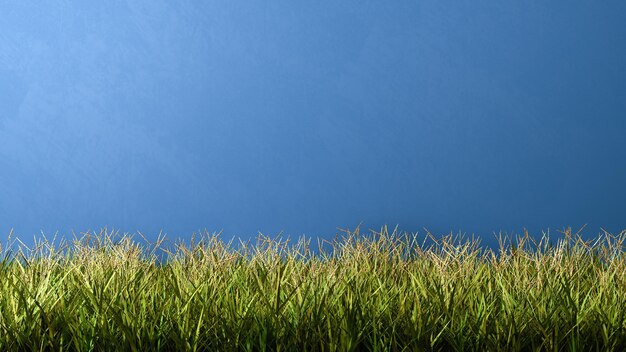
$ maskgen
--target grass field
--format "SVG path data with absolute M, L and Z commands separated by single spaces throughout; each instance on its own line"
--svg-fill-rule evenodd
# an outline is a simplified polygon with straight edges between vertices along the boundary
M 571 231 L 566 231 L 557 238 L 534 241 L 527 235 L 501 240 L 499 252 L 485 249 L 477 242 L 449 236 L 438 238 L 387 231 L 386 227 L 379 232 L 365 235 L 356 230 L 332 241 L 332 249 L 314 253 L 304 238 L 295 243 L 262 237 L 254 244 L 242 243 L 236 247 L 208 233 L 186 244 L 181 242 L 169 250 L 164 247 L 162 237 L 152 245 L 124 235 L 104 231 L 61 242 L 49 241 L 37 242 L 34 248 L 4 246 L 0 274 L 0 350 L 90 350 L 169 351 L 173 350 L 324 351 L 431 351 L 498 351 L 626 350 L 626 257 L 623 250 L 626 231 L 616 236 L 605 232 L 587 243 Z M 160 251 L 169 251 L 167 263 L 156 262 Z

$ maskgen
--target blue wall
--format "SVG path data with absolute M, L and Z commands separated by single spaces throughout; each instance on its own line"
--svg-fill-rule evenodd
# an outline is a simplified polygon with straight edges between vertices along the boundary
M 384 223 L 414 232 L 425 228 L 438 233 L 461 231 L 480 234 L 489 242 L 494 231 L 554 230 L 588 224 L 587 233 L 595 236 L 602 227 L 614 233 L 626 228 L 626 5 L 624 1 L 481 1 L 312 1 L 70 1 L 47 3 L 25 0 L 0 2 L 0 231 L 3 239 L 11 228 L 25 241 L 41 232 L 68 234 L 106 226 L 128 232 L 141 231 L 153 239 L 161 229 L 171 237 L 187 238 L 196 230 L 222 231 L 223 238 L 284 234 L 332 237 L 341 228 L 379 229 Z

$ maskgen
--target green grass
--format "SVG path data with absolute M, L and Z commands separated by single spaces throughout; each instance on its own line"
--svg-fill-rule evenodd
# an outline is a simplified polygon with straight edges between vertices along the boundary
M 296 244 L 260 236 L 256 245 L 241 243 L 237 248 L 220 240 L 218 235 L 205 235 L 189 244 L 177 243 L 167 263 L 160 265 L 155 256 L 165 249 L 162 238 L 153 244 L 142 244 L 131 236 L 103 231 L 59 243 L 41 241 L 33 248 L 4 246 L 0 269 L 0 351 L 8 350 L 90 350 L 169 351 L 173 350 L 324 351 L 378 350 L 383 351 L 487 351 L 626 350 L 626 263 L 623 248 L 626 232 L 616 235 L 606 233 L 586 242 L 568 230 L 553 244 L 545 234 L 537 243 L 527 236 L 501 240 L 498 253 L 481 247 L 478 242 L 449 236 L 437 239 L 407 234 L 390 233 L 384 228 L 378 233 L 363 235 L 356 230 L 332 242 L 332 249 L 315 254 L 310 249 L 310 240 L 300 239 Z

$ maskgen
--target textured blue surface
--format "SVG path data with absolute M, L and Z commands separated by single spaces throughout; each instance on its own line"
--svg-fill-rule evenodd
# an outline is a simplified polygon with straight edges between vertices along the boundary
M 128 232 L 141 231 L 153 239 L 160 229 L 172 237 L 188 238 L 195 230 L 221 231 L 224 238 L 269 234 L 331 236 L 340 228 L 378 228 L 385 224 L 414 232 L 427 228 L 436 232 L 462 231 L 492 238 L 493 231 L 552 230 L 589 223 L 588 232 L 594 236 L 602 227 L 614 232 L 626 228 L 626 2 L 468 1 L 260 1 L 65 1 L 46 3 L 24 0 L 0 2 L 0 229 L 3 239 L 10 229 L 26 240 L 39 232 L 68 234 L 106 226 Z

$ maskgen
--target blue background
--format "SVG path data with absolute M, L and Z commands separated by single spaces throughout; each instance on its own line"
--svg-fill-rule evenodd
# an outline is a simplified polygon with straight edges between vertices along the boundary
M 378 229 L 385 224 L 412 232 L 421 231 L 476 233 L 488 242 L 498 230 L 519 233 L 526 227 L 533 234 L 589 224 L 585 233 L 595 236 L 603 229 L 617 233 L 626 227 L 626 2 L 622 1 L 246 1 L 62 1 L 46 3 L 22 0 L 0 2 L 0 230 L 4 239 L 11 229 L 26 242 L 34 235 L 97 230 L 104 226 L 132 233 L 140 231 L 153 240 L 161 229 L 170 238 L 189 238 L 195 230 L 222 231 L 222 238 L 253 238 L 260 232 L 267 235 L 333 237 L 338 228 Z

